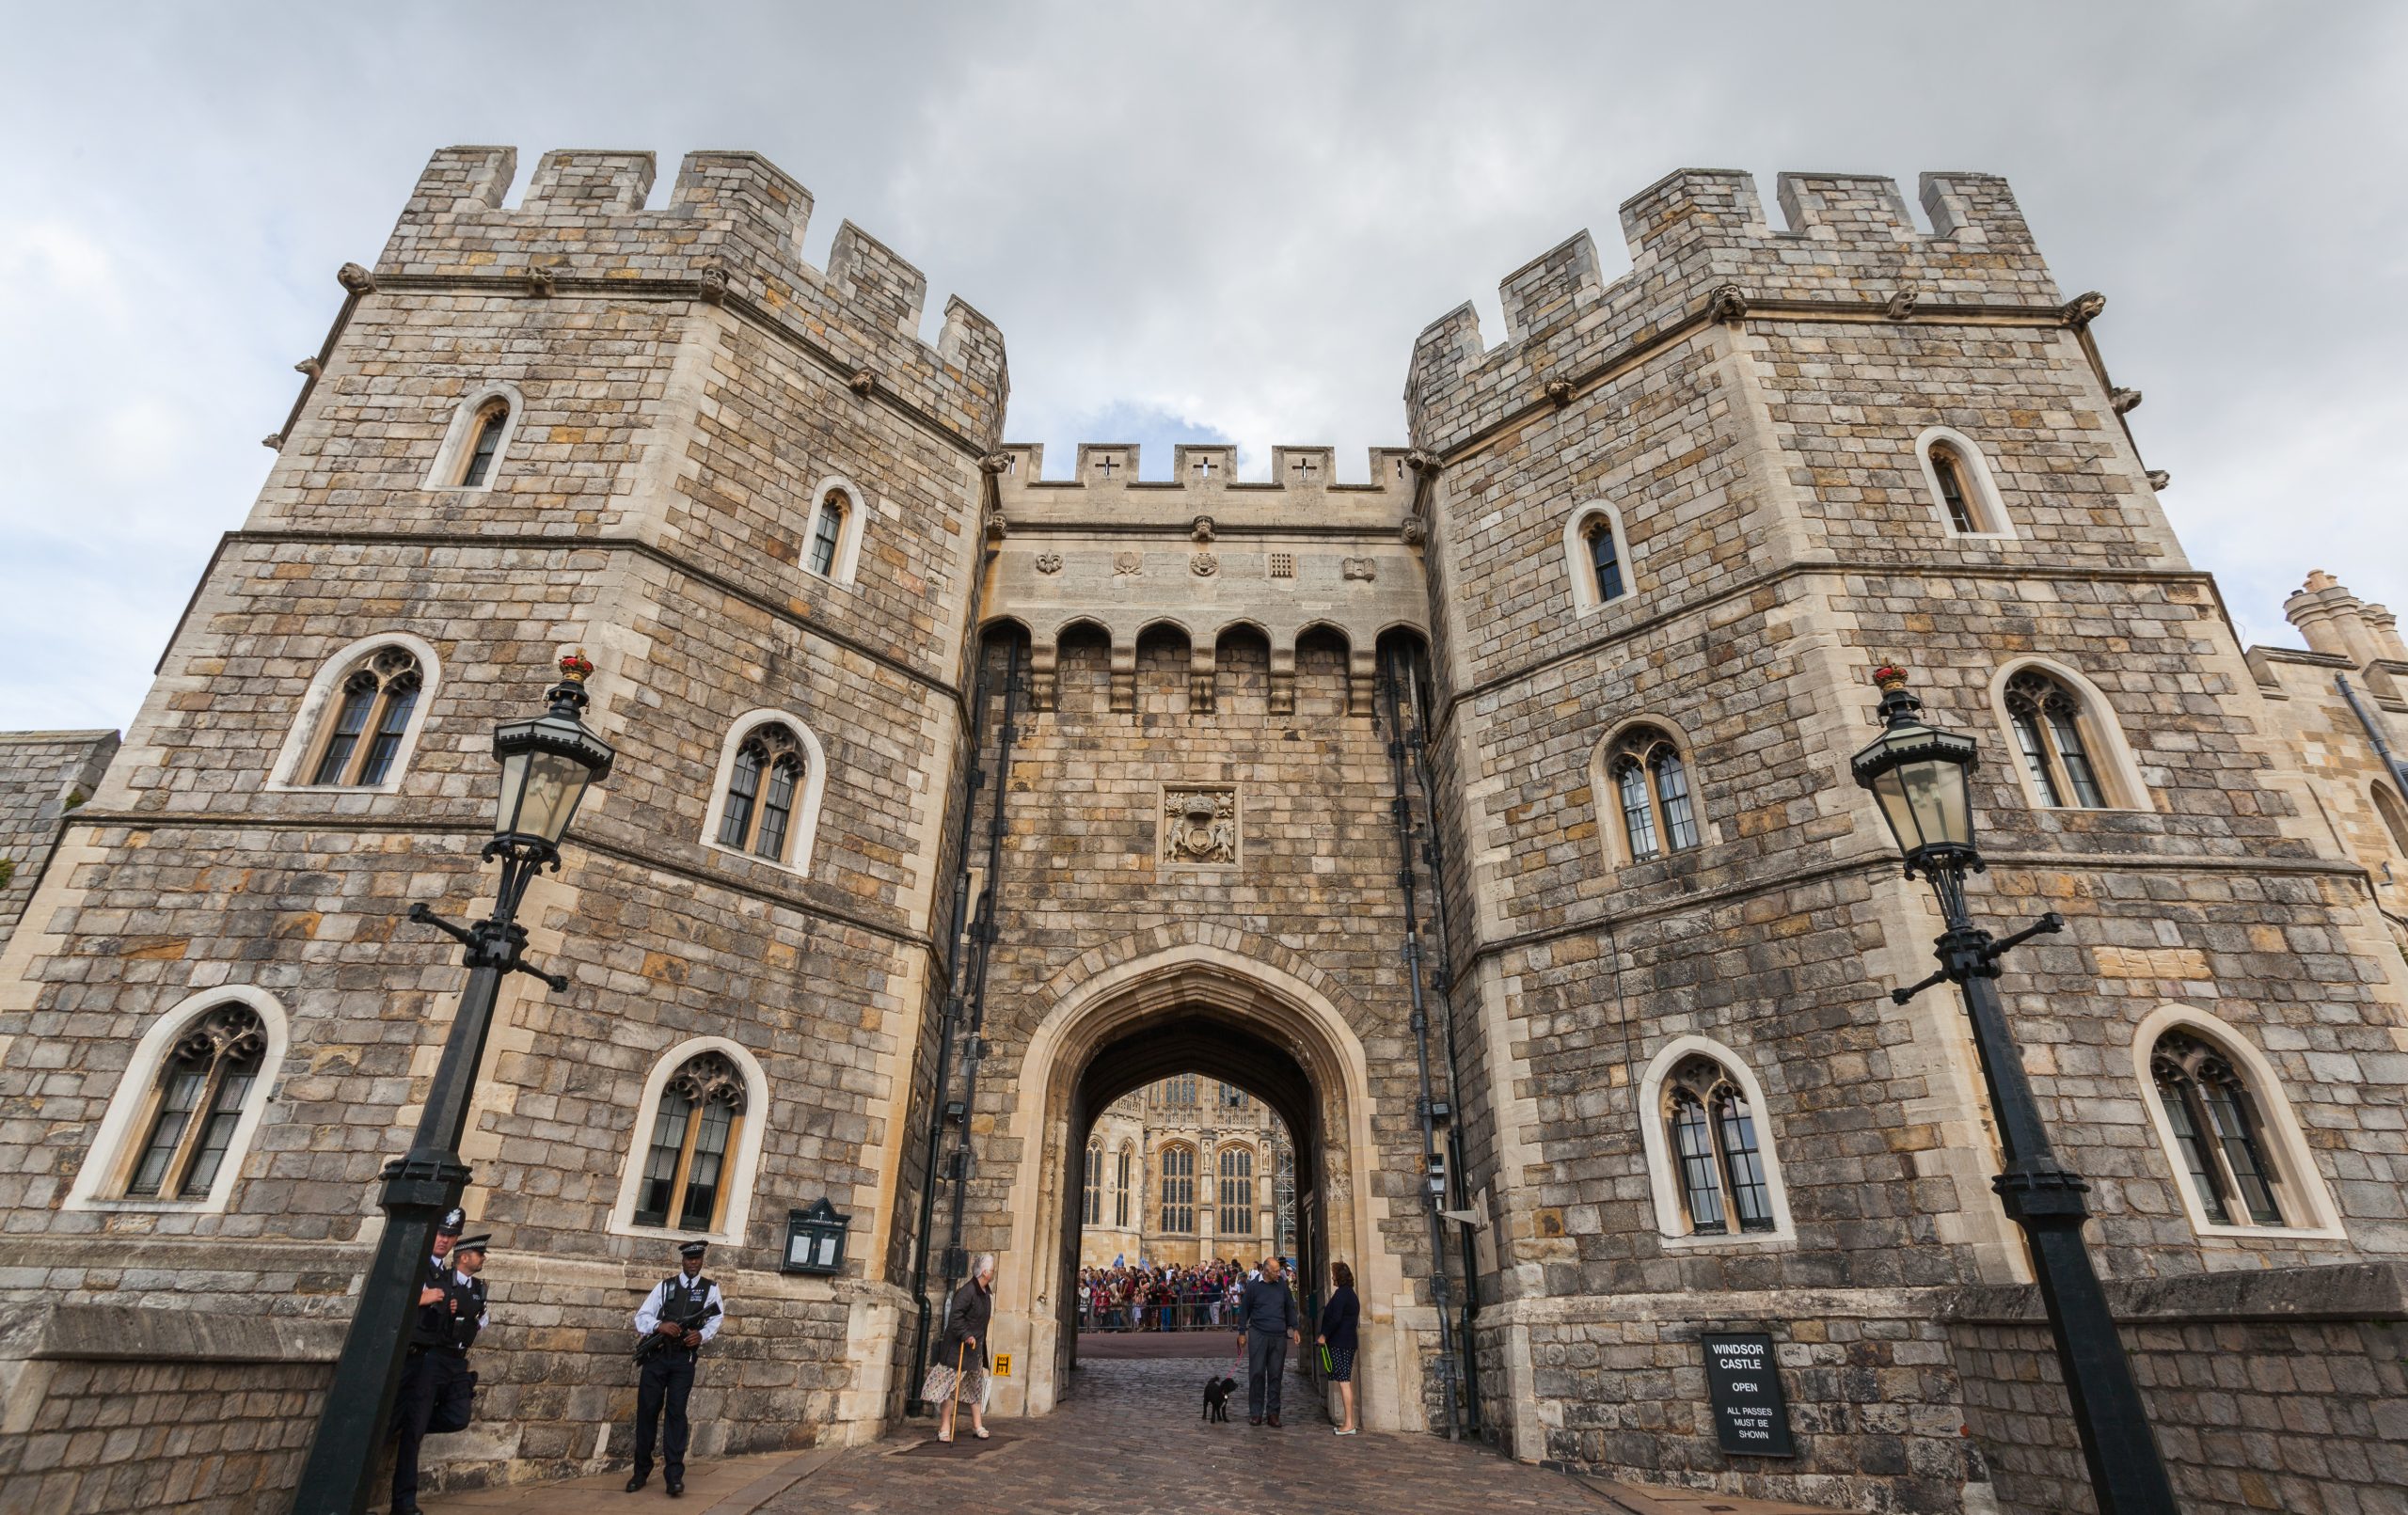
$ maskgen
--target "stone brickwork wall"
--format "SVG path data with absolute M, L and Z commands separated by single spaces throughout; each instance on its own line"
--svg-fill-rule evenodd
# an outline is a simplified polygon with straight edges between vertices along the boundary
M 116 732 L 0 733 L 0 947 L 4 947 L 25 908 L 47 862 L 61 817 L 89 797 L 119 746 Z
M 2408 1508 L 2408 1320 L 2399 1263 L 2220 1275 L 2112 1291 L 2128 1352 L 2186 1515 L 2234 1515 L 2274 1509 L 2289 1515 L 2393 1515 Z M 1954 1302 L 1947 1329 L 1971 1428 L 1994 1467 L 1999 1507 L 2006 1515 L 2088 1515 L 2096 1509 L 2046 1326 L 2030 1290 L 1983 1290 Z
M 1885 990 L 1922 978 L 1938 922 L 1846 767 L 1869 734 L 1871 666 L 1903 657 L 1937 720 L 1981 739 L 1982 916 L 2006 927 L 2055 907 L 2068 934 L 2020 953 L 2002 986 L 2061 1152 L 2092 1180 L 2104 1270 L 2127 1277 L 2349 1260 L 2401 1248 L 2381 1184 L 2400 1181 L 2403 971 L 2361 881 L 2281 779 L 2282 745 L 2208 582 L 2182 560 L 2083 328 L 2096 302 L 2064 303 L 2002 183 L 1975 176 L 1926 176 L 1925 233 L 1886 180 L 1784 175 L 1785 231 L 1769 229 L 1744 175 L 1679 173 L 1624 206 L 1633 272 L 1608 284 L 1583 235 L 1505 280 L 1506 341 L 1486 347 L 1467 308 L 1425 331 L 1407 379 L 1411 434 L 1435 479 L 1416 503 L 1427 519 L 1458 920 L 1453 1015 L 1477 1046 L 1472 1188 L 1494 1197 L 1497 1270 L 1482 1286 L 1481 1397 L 1516 1454 L 1879 1511 L 1972 1508 L 1989 1494 L 1934 1309 L 1956 1289 L 2021 1277 L 2021 1253 L 1987 1188 L 1995 1152 L 1976 1065 L 1950 995 L 1893 1006 Z M 2285 1227 L 2205 1235 L 2185 1217 L 2178 1175 L 2152 1122 L 2140 1040 L 2169 1013 L 2199 1012 L 2265 1055 L 2301 1128 Z M 1673 1205 L 1648 1081 L 1687 1045 L 1753 1076 L 1759 1132 L 1779 1154 L 1778 1223 L 1761 1233 L 1696 1238 Z M 1698 1384 L 1660 1378 L 1636 1394 L 1624 1370 L 1670 1372 L 1703 1323 L 1774 1325 L 1802 1440 L 1794 1462 L 1725 1458 L 1700 1433 Z M 1995 686 L 2035 656 L 2091 699 L 2111 808 L 2045 809 L 2021 778 Z M 1684 757 L 1700 820 L 1696 847 L 1630 862 L 1598 752 L 1637 721 L 1669 735 Z M 1916 449 L 1935 426 L 1972 439 L 2012 532 L 1952 533 Z M 1592 504 L 1617 515 L 1627 594 L 1584 608 L 1576 521 Z M 1867 1320 L 1908 1326 L 1897 1362 Z

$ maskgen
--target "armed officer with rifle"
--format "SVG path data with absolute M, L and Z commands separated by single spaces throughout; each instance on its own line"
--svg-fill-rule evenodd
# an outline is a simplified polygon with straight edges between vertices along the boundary
M 663 1449 L 665 1492 L 675 1498 L 684 1492 L 684 1456 L 689 1443 L 688 1400 L 692 1388 L 698 1349 L 716 1335 L 724 1318 L 720 1287 L 701 1274 L 706 1243 L 695 1239 L 680 1245 L 681 1270 L 652 1289 L 633 1319 L 640 1339 L 635 1357 L 641 1367 L 633 1471 L 625 1488 L 632 1493 L 645 1486 L 652 1469 L 655 1438 L 664 1408 L 667 1421 Z

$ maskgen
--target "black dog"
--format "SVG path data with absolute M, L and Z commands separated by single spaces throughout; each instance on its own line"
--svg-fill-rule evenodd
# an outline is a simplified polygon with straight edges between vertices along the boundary
M 1202 1418 L 1208 1421 L 1227 1422 L 1228 1418 L 1228 1400 L 1237 1384 L 1232 1377 L 1220 1377 L 1208 1380 L 1204 1392 Z

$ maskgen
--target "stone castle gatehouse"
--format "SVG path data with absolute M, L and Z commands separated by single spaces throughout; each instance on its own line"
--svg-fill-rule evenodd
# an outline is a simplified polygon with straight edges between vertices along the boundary
M 659 196 L 649 153 L 547 153 L 513 207 L 510 150 L 437 152 L 375 266 L 343 269 L 344 296 L 249 515 L 212 560 L 122 746 L 63 733 L 3 744 L 0 992 L 0 1481 L 60 1507 L 224 1510 L 290 1482 L 376 1228 L 375 1175 L 406 1143 L 462 979 L 451 943 L 405 921 L 414 901 L 458 917 L 484 892 L 494 723 L 527 712 L 566 649 L 594 660 L 592 721 L 620 755 L 522 919 L 568 989 L 507 986 L 471 1125 L 469 1212 L 498 1239 L 479 1427 L 436 1444 L 452 1486 L 589 1471 L 627 1456 L 629 1313 L 682 1237 L 711 1238 L 731 1316 L 697 1397 L 703 1453 L 871 1438 L 906 1412 L 927 1305 L 973 1252 L 999 1253 L 1000 1412 L 1041 1414 L 1071 1389 L 1085 1151 L 1116 1100 L 1185 1072 L 1244 1089 L 1292 1139 L 1294 1247 L 1313 1278 L 1343 1259 L 1363 1281 L 1363 1410 L 1374 1429 L 1463 1425 L 1521 1458 L 1864 1510 L 2053 1512 L 2089 1507 L 2020 1240 L 2000 1213 L 1983 1086 L 1953 998 L 1890 999 L 1925 973 L 1938 923 L 1846 763 L 1869 734 L 1875 664 L 1903 658 L 1938 719 L 1980 737 L 1985 920 L 2063 912 L 2068 931 L 2019 953 L 2002 987 L 2063 1155 L 2093 1183 L 2091 1231 L 2167 1454 L 2194 1510 L 2358 1508 L 2399 1485 L 2408 1229 L 2408 817 L 2400 791 L 2408 658 L 2390 615 L 2320 575 L 2291 604 L 2310 651 L 2246 650 L 2173 533 L 2092 336 L 2101 301 L 2060 291 L 2001 180 L 1925 175 L 1923 226 L 1886 179 L 1783 175 L 1776 226 L 1746 175 L 1685 169 L 1622 206 L 1632 270 L 1609 281 L 1585 232 L 1507 277 L 1502 335 L 1459 308 L 1423 332 L 1405 367 L 1404 445 L 1358 460 L 1281 447 L 1259 481 L 1228 448 L 1084 445 L 1066 468 L 1006 442 L 1003 334 L 957 298 L 926 343 L 920 273 L 848 223 L 820 270 L 799 259 L 809 192 L 756 155 L 692 153 Z M 1798 1453 L 1775 1460 L 1717 1449 L 1699 1336 L 1746 1327 L 1773 1336 Z M 788 1214 L 825 1200 L 848 1224 L 841 1274 L 782 1271 Z

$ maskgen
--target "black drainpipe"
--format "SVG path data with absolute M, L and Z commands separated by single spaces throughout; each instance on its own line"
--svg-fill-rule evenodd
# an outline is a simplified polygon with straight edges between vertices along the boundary
M 912 1287 L 918 1302 L 918 1321 L 906 1413 L 925 1413 L 929 1408 L 921 1397 L 933 1307 L 927 1288 L 939 1158 L 945 1125 L 944 1101 L 950 1081 L 952 1046 L 962 1005 L 962 988 L 969 955 L 963 939 L 969 904 L 969 863 L 976 798 L 985 781 L 978 762 L 982 741 L 979 726 L 987 702 L 987 670 L 982 638 L 977 646 L 978 668 L 974 681 L 967 734 L 971 749 L 956 850 L 957 880 L 947 938 L 948 988 L 943 1003 L 937 1060 L 931 1089 L 935 1106 L 928 1128 L 916 1233 Z
M 1450 1116 L 1448 1131 L 1450 1175 L 1457 1209 L 1469 1209 L 1471 1201 L 1462 1134 L 1461 1077 L 1452 1006 L 1452 971 L 1444 852 L 1427 750 L 1428 702 L 1417 697 L 1413 702 L 1414 720 L 1407 735 L 1416 781 L 1427 822 L 1423 854 L 1433 884 L 1435 962 L 1432 984 L 1441 1002 Z M 1473 1328 L 1478 1311 L 1477 1254 L 1473 1227 L 1463 1224 L 1458 1231 L 1465 1283 L 1461 1328 L 1465 1418 L 1475 1438 L 1481 1433 L 1481 1419 Z
M 2346 675 L 2336 675 L 2336 684 L 2358 719 L 2396 785 L 2408 791 L 2408 765 L 2394 755 L 2372 714 L 2364 704 Z
M 1393 784 L 1392 813 L 1399 836 L 1399 882 L 1404 908 L 1404 959 L 1411 997 L 1411 1028 L 1415 1035 L 1419 1094 L 1418 1104 L 1425 1167 L 1445 1165 L 1436 1146 L 1428 1034 L 1418 931 L 1412 820 L 1405 784 L 1405 743 L 1399 715 L 1397 658 L 1384 656 L 1381 660 L 1382 692 L 1386 708 L 1387 744 Z M 1453 1441 L 1462 1435 L 1457 1407 L 1454 1330 L 1444 1254 L 1443 1190 L 1433 1190 L 1425 1178 L 1419 1185 L 1429 1232 L 1434 1303 L 1439 1325 L 1442 1394 L 1447 1436 Z
M 952 1184 L 948 1239 L 943 1256 L 943 1292 L 949 1308 L 952 1296 L 968 1266 L 962 1243 L 967 1186 L 972 1165 L 971 1136 L 978 1071 L 986 1051 L 983 1036 L 984 1003 L 991 947 L 998 936 L 997 907 L 1001 854 L 1020 690 L 1020 640 L 1010 641 L 1005 685 L 1005 706 L 990 818 L 986 875 L 971 933 L 972 964 L 967 1024 L 963 1049 L 963 1081 L 958 1137 L 947 1178 Z M 925 1363 L 914 1369 L 925 1375 Z

